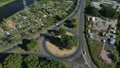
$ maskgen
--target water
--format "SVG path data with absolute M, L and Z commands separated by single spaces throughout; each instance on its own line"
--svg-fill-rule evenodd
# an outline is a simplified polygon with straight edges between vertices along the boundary
M 37 0 L 29 0 L 23 1 L 25 0 L 20 0 L 16 2 L 14 2 L 6 6 L 0 8 L 0 22 L 2 22 L 4 18 L 6 18 L 12 15 L 26 7 L 34 2 L 37 2 Z

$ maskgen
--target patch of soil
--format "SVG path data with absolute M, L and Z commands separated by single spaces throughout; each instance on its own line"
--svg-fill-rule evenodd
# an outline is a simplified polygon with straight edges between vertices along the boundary
M 77 47 L 74 47 L 70 50 L 66 50 L 68 49 L 61 50 L 57 47 L 48 41 L 46 41 L 46 46 L 49 51 L 53 54 L 59 56 L 67 56 L 73 54 L 77 49 Z
M 15 29 L 15 24 L 12 22 L 14 21 L 8 20 L 6 23 L 9 28 L 11 28 Z

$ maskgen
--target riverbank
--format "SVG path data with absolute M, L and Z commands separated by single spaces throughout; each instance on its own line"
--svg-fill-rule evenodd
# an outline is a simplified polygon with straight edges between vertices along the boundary
M 0 7 L 2 7 L 11 3 L 15 1 L 18 1 L 16 0 L 4 0 L 0 1 Z
M 15 14 L 17 12 L 22 10 L 23 8 L 24 10 L 25 5 L 23 4 L 23 0 L 17 0 L 19 1 L 15 0 L 17 1 L 13 0 L 15 1 L 13 2 L 8 5 L 4 6 L 0 8 L 0 24 L 3 20 L 4 19 L 5 19 L 11 16 L 13 16 L 13 14 Z M 25 0 L 26 2 L 27 7 L 28 6 L 34 2 L 34 0 Z M 39 1 L 40 0 L 38 0 L 38 1 Z M 1 2 L 1 1 L 0 0 L 0 2 Z M 13 10 L 13 8 L 14 8 L 14 9 Z

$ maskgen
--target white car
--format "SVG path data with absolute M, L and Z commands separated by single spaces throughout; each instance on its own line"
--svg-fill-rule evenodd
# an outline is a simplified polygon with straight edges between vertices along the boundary
M 54 25 L 59 26 L 59 24 L 57 23 Z
M 86 55 L 86 53 L 87 52 L 83 51 L 83 54 Z

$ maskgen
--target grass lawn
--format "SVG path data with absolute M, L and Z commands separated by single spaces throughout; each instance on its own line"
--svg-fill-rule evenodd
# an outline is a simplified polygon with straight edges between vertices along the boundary
M 40 52 L 40 47 L 38 46 L 36 46 L 33 50 L 29 51 L 25 51 L 24 49 L 20 48 L 16 49 L 12 51 L 9 52 L 14 53 L 27 52 Z
M 16 49 L 12 51 L 9 52 L 14 53 L 25 52 L 25 50 L 21 48 L 17 48 L 19 49 Z
M 33 50 L 30 51 L 35 52 L 40 52 L 40 45 L 36 46 Z
M 76 27 L 72 29 L 77 32 L 79 27 L 79 20 L 80 14 L 78 13 L 73 19 L 77 20 L 75 21 Z
M 92 56 L 95 61 L 99 66 L 101 68 L 111 68 L 108 64 L 104 63 L 101 59 L 98 58 L 102 49 L 103 45 L 102 46 L 102 42 L 90 39 L 89 40 L 89 44 L 91 45 L 89 45 L 91 52 Z
M 33 49 L 29 51 L 26 51 L 20 47 L 19 48 L 9 52 L 14 53 L 27 52 L 40 52 L 40 42 L 38 42 L 38 45 Z
M 40 35 L 40 33 L 45 32 L 50 25 L 62 20 L 63 16 L 64 17 L 68 16 L 68 14 L 65 10 L 69 11 L 69 9 L 71 14 L 72 10 L 70 10 L 70 8 L 74 8 L 73 6 L 75 5 L 70 2 L 69 2 L 65 1 L 67 2 L 55 1 L 56 2 L 49 0 L 45 2 L 43 1 L 45 0 L 42 0 L 38 2 L 38 6 L 46 5 L 42 7 L 44 8 L 40 7 L 33 6 L 35 5 L 33 4 L 32 3 L 29 7 L 30 13 L 28 14 L 27 15 L 26 11 L 22 10 L 14 14 L 8 18 L 3 21 L 2 22 L 0 25 L 3 30 L 10 31 L 8 30 L 13 30 L 11 29 L 6 26 L 6 21 L 10 20 L 13 21 L 14 25 L 15 24 L 18 31 L 16 31 L 16 30 L 9 33 L 13 35 L 13 37 L 12 38 L 8 38 L 12 40 L 12 42 L 0 45 L 3 47 L 0 48 L 1 52 L 2 50 L 6 50 L 8 48 L 14 47 L 13 46 L 21 43 L 23 41 L 21 40 L 27 38 L 25 39 L 37 38 L 35 37 Z M 7 4 L 18 0 L 0 0 L 0 7 L 4 5 L 8 5 Z M 27 31 L 30 29 L 31 29 L 35 30 L 35 34 L 31 34 L 31 33 Z M 41 24 L 42 24 L 46 25 L 44 27 L 43 26 L 41 30 L 37 31 L 37 27 L 38 28 L 40 27 L 41 29 Z M 32 26 L 33 27 L 29 26 L 31 27 L 27 27 L 26 21 L 29 22 L 30 22 L 30 23 Z M 49 15 L 49 13 L 52 14 L 48 17 L 50 18 L 45 18 L 42 16 L 46 15 Z M 58 19 L 59 20 L 55 20 L 57 19 L 56 15 L 57 14 L 61 19 L 61 20 Z M 20 34 L 22 33 L 24 32 L 27 34 L 23 36 Z M 27 17 L 27 19 L 23 19 L 23 16 Z M 20 49 L 16 50 L 19 51 L 23 51 Z M 67 7 L 71 5 L 71 7 L 67 8 Z M 45 8 L 48 7 L 49 9 Z M 50 9 L 52 8 L 53 8 L 55 9 Z M 20 24 L 21 28 L 19 26 Z M 35 21 L 37 20 L 38 22 Z M 5 24 L 1 24 L 4 23 L 5 23 Z M 9 40 L 4 40 L 7 41 Z M 33 29 L 34 27 L 35 29 Z M 36 49 L 35 51 L 37 51 Z M 65 6 L 62 6 L 63 5 Z
M 74 24 L 77 25 L 73 28 L 68 28 L 67 26 L 63 26 L 63 27 L 74 31 L 77 32 L 79 28 L 79 20 L 80 14 L 78 12 L 77 15 L 72 19 L 76 19 L 75 20 Z
M 0 7 L 4 6 L 12 2 L 17 1 L 15 0 L 0 0 Z
M 27 52 L 40 52 L 40 47 L 38 46 L 36 46 L 33 50 L 29 51 L 25 51 L 24 49 L 20 48 L 16 49 L 12 51 L 10 51 L 10 53 L 14 53 Z

